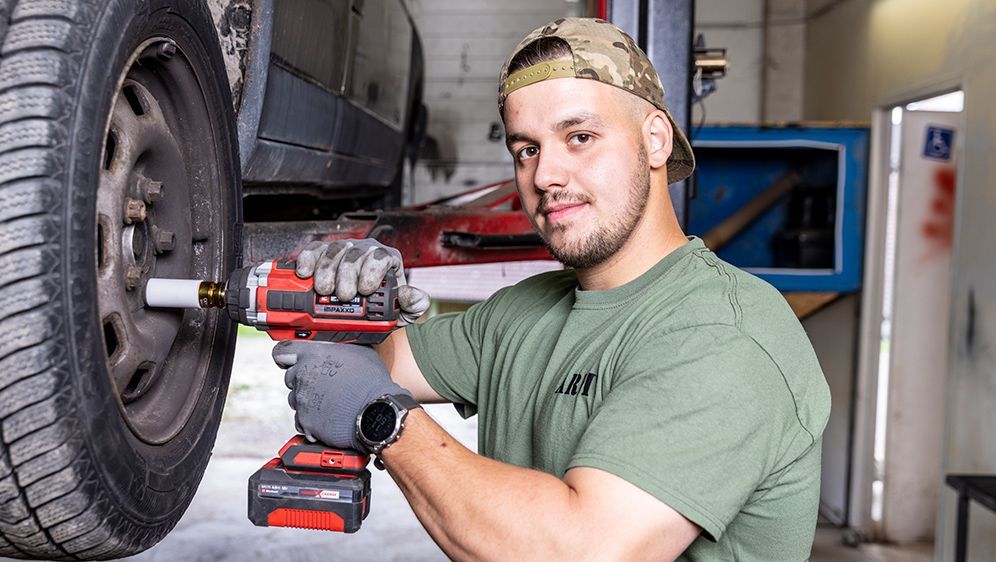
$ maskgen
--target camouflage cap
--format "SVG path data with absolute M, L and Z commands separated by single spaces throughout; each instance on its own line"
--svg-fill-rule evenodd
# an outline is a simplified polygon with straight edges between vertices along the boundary
M 561 18 L 536 29 L 518 44 L 502 67 L 499 82 L 499 113 L 503 112 L 506 97 L 515 90 L 546 79 L 571 77 L 596 80 L 622 89 L 646 100 L 666 114 L 673 130 L 673 150 L 667 162 L 669 184 L 691 176 L 695 163 L 690 144 L 676 123 L 664 99 L 664 91 L 658 74 L 647 56 L 631 37 L 617 27 L 601 19 L 585 18 Z M 542 62 L 516 71 L 509 76 L 508 68 L 513 58 L 525 47 L 534 41 L 546 37 L 556 37 L 566 42 L 572 51 L 573 61 L 561 60 Z

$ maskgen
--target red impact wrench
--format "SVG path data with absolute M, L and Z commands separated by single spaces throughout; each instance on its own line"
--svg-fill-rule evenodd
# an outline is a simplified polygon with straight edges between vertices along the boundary
M 226 284 L 200 280 L 150 279 L 145 288 L 145 303 L 151 308 L 223 308 L 233 321 L 267 332 L 273 340 L 310 340 L 345 343 L 372 344 L 382 342 L 397 325 L 400 312 L 397 297 L 397 281 L 391 272 L 377 291 L 367 296 L 359 296 L 348 302 L 340 302 L 333 296 L 318 295 L 313 289 L 313 278 L 300 279 L 295 272 L 296 263 L 291 260 L 274 260 L 234 270 Z M 350 449 L 341 450 L 307 442 L 301 435 L 296 435 L 283 446 L 277 457 L 269 461 L 249 479 L 248 510 L 250 520 L 258 526 L 286 526 L 354 533 L 369 512 L 370 485 L 369 456 Z

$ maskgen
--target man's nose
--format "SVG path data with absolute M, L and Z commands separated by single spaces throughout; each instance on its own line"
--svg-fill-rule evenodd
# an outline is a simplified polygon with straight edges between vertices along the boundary
M 540 152 L 537 158 L 537 163 L 534 176 L 534 181 L 536 188 L 543 191 L 565 187 L 568 182 L 571 170 L 569 169 L 568 160 L 561 154 L 554 150 L 548 149 Z

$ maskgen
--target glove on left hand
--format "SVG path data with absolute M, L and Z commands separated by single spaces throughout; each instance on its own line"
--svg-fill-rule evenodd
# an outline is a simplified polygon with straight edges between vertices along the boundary
M 301 278 L 314 277 L 314 290 L 321 295 L 335 294 L 337 299 L 344 302 L 352 300 L 357 294 L 370 295 L 380 286 L 388 271 L 394 271 L 398 285 L 398 300 L 401 311 L 399 326 L 413 324 L 430 306 L 429 294 L 407 283 L 402 257 L 397 249 L 384 245 L 374 239 L 346 239 L 329 243 L 321 242 L 311 242 L 297 256 L 296 274 Z
M 272 357 L 279 367 L 286 368 L 285 383 L 291 391 L 288 396 L 289 405 L 296 411 L 295 420 L 299 430 L 311 441 L 318 440 L 335 447 L 365 450 L 355 436 L 356 420 L 363 408 L 371 401 L 385 394 L 411 394 L 392 381 L 386 368 L 375 351 L 371 347 L 357 345 L 302 341 L 282 341 L 273 348 Z

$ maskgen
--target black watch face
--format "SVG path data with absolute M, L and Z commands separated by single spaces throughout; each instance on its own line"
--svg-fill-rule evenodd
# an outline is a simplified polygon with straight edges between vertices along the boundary
M 384 402 L 374 402 L 364 410 L 359 427 L 364 438 L 372 442 L 378 442 L 386 440 L 393 434 L 396 424 L 397 416 L 395 410 L 388 404 Z

